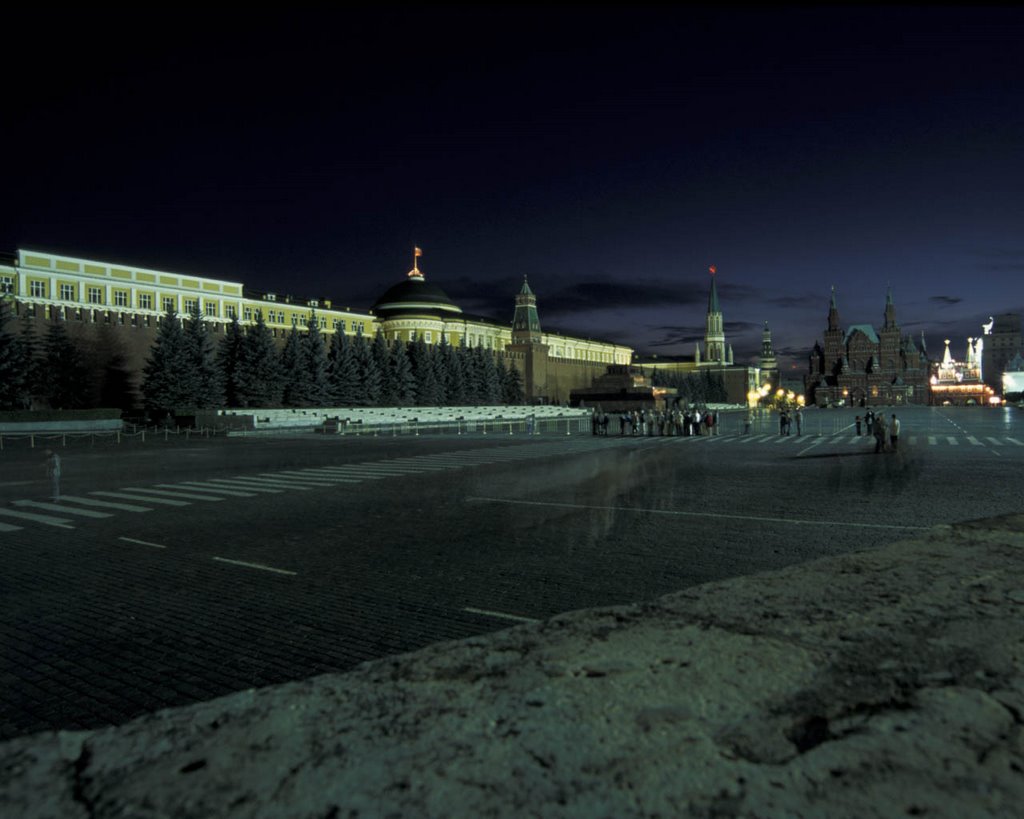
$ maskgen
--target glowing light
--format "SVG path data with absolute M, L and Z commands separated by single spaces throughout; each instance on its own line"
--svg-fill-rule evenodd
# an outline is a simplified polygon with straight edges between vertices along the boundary
M 713 265 L 709 267 L 709 271 L 711 275 L 715 275 L 717 272 L 717 267 Z

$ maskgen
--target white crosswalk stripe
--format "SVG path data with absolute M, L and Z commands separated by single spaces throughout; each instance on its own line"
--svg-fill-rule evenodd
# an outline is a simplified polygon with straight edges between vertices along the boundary
M 140 506 L 132 504 L 116 503 L 108 501 L 101 501 L 93 499 L 76 496 L 64 495 L 61 499 L 66 502 L 70 501 L 77 504 L 103 508 L 108 508 L 132 512 L 146 512 L 153 511 L 151 507 Z
M 249 492 L 240 490 L 236 488 L 223 487 L 203 482 L 195 482 L 187 481 L 175 485 L 167 484 L 157 484 L 158 487 L 175 489 L 180 487 L 190 490 L 209 492 L 225 495 L 231 497 L 257 497 L 256 493 Z
M 260 478 L 269 479 L 279 484 L 290 486 L 301 487 L 307 489 L 319 487 L 326 487 L 334 485 L 330 481 L 317 479 L 311 476 L 299 477 L 286 473 L 261 473 Z
M 950 445 L 959 445 L 959 444 L 958 440 L 954 437 L 950 436 L 947 436 L 947 440 Z
M 995 446 L 1004 446 L 1003 442 L 993 437 L 986 436 L 987 440 L 991 442 Z
M 984 444 L 976 438 L 972 436 L 967 436 L 967 440 L 973 445 L 978 446 L 984 446 Z
M 173 499 L 204 500 L 202 501 L 218 502 L 224 499 L 196 493 L 190 493 L 183 491 L 172 491 L 148 488 L 126 487 L 122 491 L 145 495 L 146 496 L 151 494 L 160 497 L 165 497 Z
M 934 436 L 930 436 L 929 435 L 928 440 L 929 445 L 936 445 L 937 443 L 937 438 Z
M 36 522 L 61 528 L 73 528 L 71 519 L 61 518 L 51 516 L 5 509 L 0 508 L 0 515 L 8 517 Z
M 1018 446 L 1024 446 L 1024 443 L 1023 443 L 1019 440 L 1011 437 L 1007 437 L 1006 441 L 1007 440 L 1014 444 Z
M 235 488 L 244 490 L 250 492 L 262 494 L 281 494 L 283 490 L 266 486 L 258 486 L 251 483 L 239 480 L 212 478 L 205 482 L 208 485 L 218 486 L 222 485 L 226 488 L 230 489 Z
M 8 524 L 0 522 L 0 532 L 7 532 L 18 531 L 22 529 L 23 527 Z
M 307 485 L 300 485 L 293 482 L 288 482 L 280 480 L 274 480 L 269 478 L 250 476 L 236 476 L 229 481 L 239 483 L 243 485 L 253 485 L 253 487 L 268 487 L 277 490 L 289 490 L 308 491 L 314 487 Z
M 280 476 L 293 477 L 301 481 L 314 482 L 326 486 L 333 485 L 339 483 L 352 483 L 359 481 L 339 476 L 331 476 L 324 474 L 313 474 L 303 471 L 288 471 L 278 473 Z
M 92 518 L 107 518 L 112 517 L 112 513 L 102 512 L 86 509 L 78 509 L 55 503 L 46 503 L 27 500 L 18 500 L 12 502 L 13 505 L 34 509 L 40 509 L 44 511 L 75 515 Z
M 189 501 L 174 500 L 167 498 L 156 497 L 120 492 L 100 491 L 89 491 L 90 495 L 120 499 L 142 501 L 159 505 L 176 506 L 178 507 L 191 505 Z

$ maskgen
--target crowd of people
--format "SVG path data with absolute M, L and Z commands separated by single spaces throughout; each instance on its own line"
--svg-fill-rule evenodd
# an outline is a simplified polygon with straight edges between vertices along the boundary
M 612 414 L 596 409 L 592 413 L 592 434 L 597 435 L 609 435 L 609 426 L 617 420 L 620 436 L 694 436 L 719 434 L 718 413 L 701 407 L 694 407 L 685 409 L 642 409 L 626 410 Z

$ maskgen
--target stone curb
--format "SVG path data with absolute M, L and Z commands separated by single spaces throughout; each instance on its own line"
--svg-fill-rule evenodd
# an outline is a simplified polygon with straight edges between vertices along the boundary
M 571 612 L 546 621 L 364 664 L 348 674 L 327 675 L 149 715 L 122 726 L 94 731 L 47 733 L 15 739 L 0 746 L 0 815 L 15 817 L 354 817 L 358 816 L 719 817 L 1020 816 L 1024 792 L 1024 514 L 935 528 L 916 540 L 686 590 L 645 604 Z

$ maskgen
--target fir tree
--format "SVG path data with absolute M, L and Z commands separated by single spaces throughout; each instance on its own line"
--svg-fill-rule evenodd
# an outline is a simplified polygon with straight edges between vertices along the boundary
M 308 384 L 309 377 L 304 365 L 300 341 L 297 329 L 294 325 L 289 334 L 281 354 L 281 364 L 283 375 L 282 403 L 289 407 L 304 406 L 303 402 L 309 391 Z
M 490 406 L 500 404 L 502 397 L 501 385 L 493 353 L 479 345 L 481 361 L 480 380 L 482 391 L 481 399 L 484 404 Z
M 395 390 L 395 406 L 411 406 L 415 404 L 416 396 L 416 381 L 409 358 L 406 344 L 396 337 L 391 348 L 391 361 L 394 374 Z
M 358 404 L 362 406 L 379 406 L 381 390 L 381 374 L 374 357 L 370 346 L 360 332 L 355 338 L 352 345 L 355 356 L 359 378 L 359 389 Z
M 450 406 L 461 406 L 467 404 L 467 378 L 463 353 L 461 347 L 450 347 L 449 352 L 449 357 L 447 369 L 448 381 L 448 402 Z
M 356 406 L 360 398 L 360 375 L 352 343 L 348 336 L 339 328 L 332 337 L 328 360 L 328 381 L 331 400 L 342 406 Z
M 100 406 L 118 408 L 125 412 L 131 412 L 136 409 L 137 398 L 131 371 L 128 366 L 126 357 L 121 351 L 112 353 L 103 366 L 99 396 Z
M 459 350 L 462 367 L 465 377 L 465 387 L 466 403 L 470 405 L 479 405 L 483 403 L 484 386 L 483 385 L 482 348 L 478 346 L 473 348 L 462 346 Z
M 30 315 L 26 311 L 21 318 L 21 331 L 18 343 L 18 353 L 19 367 L 22 373 L 18 401 L 21 409 L 31 409 L 34 397 L 44 392 L 44 384 L 45 378 L 42 363 L 41 345 L 35 331 L 35 325 Z
M 217 348 L 217 364 L 224 390 L 224 400 L 227 407 L 242 407 L 240 380 L 243 374 L 242 370 L 243 348 L 246 341 L 236 315 L 234 316 Z
M 379 406 L 397 406 L 397 383 L 390 350 L 387 344 L 382 330 L 378 329 L 371 350 L 377 369 L 380 374 L 380 391 Z
M 431 352 L 423 338 L 419 336 L 409 344 L 409 357 L 416 383 L 416 406 L 436 406 L 438 402 L 440 389 L 436 378 L 436 373 L 431 360 Z
M 42 394 L 48 401 L 51 407 L 57 409 L 73 409 L 85 405 L 85 393 L 87 385 L 87 375 L 80 351 L 68 335 L 64 323 L 59 321 L 49 325 L 44 343 L 43 361 L 47 376 Z
M 247 329 L 242 348 L 236 380 L 237 397 L 242 407 L 263 407 L 274 406 L 280 403 L 283 387 L 283 380 L 279 357 L 274 340 L 263 319 L 262 311 L 257 310 L 255 317 L 256 323 Z
M 504 373 L 502 389 L 504 403 L 511 405 L 519 405 L 523 404 L 525 399 L 523 382 L 522 377 L 514 363 L 510 361 Z
M 431 350 L 431 359 L 438 387 L 437 403 L 441 406 L 448 406 L 452 404 L 450 398 L 451 372 L 450 361 L 452 349 L 448 343 L 446 335 L 442 332 L 440 342 Z
M 22 363 L 20 339 L 10 330 L 11 311 L 10 300 L 0 297 L 0 410 L 20 408 L 23 394 L 24 374 Z
M 189 405 L 196 408 L 215 408 L 223 406 L 223 389 L 215 358 L 215 349 L 197 300 L 192 308 L 184 332 L 192 393 Z
M 173 311 L 167 313 L 160 325 L 148 358 L 143 370 L 144 376 L 142 387 L 144 402 L 148 409 L 165 412 L 188 405 L 193 393 L 185 374 L 190 363 L 186 340 L 177 316 Z
M 305 406 L 323 407 L 328 405 L 330 398 L 328 375 L 328 360 L 315 311 L 313 311 L 307 326 L 307 332 L 302 338 L 300 351 L 302 364 L 307 374 L 306 384 L 307 392 L 303 398 Z

